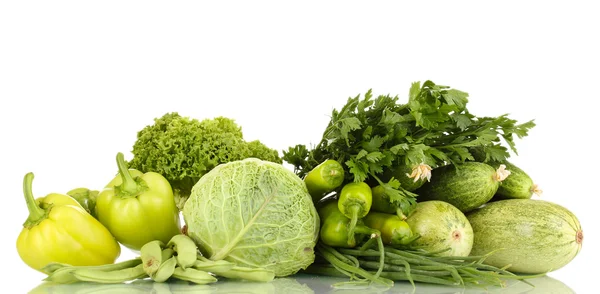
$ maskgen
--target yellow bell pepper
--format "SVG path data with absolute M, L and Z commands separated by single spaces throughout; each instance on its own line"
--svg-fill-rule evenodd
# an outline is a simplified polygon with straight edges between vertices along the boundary
M 115 237 L 119 243 L 133 250 L 139 250 L 145 244 L 151 241 L 160 240 L 166 244 L 173 236 L 181 233 L 179 211 L 176 206 L 172 189 L 170 183 L 160 174 L 153 172 L 143 173 L 134 169 L 128 169 L 124 160 L 122 153 L 117 153 L 117 161 L 119 175 L 112 179 L 96 198 L 96 213 L 99 221 L 106 226 Z
M 17 239 L 17 250 L 20 257 L 28 266 L 41 272 L 43 267 L 52 262 L 64 263 L 76 266 L 101 265 L 114 263 L 121 253 L 120 246 L 105 226 L 84 210 L 76 200 L 66 195 L 53 193 L 35 200 L 32 191 L 33 172 L 25 175 L 23 186 L 25 198 L 29 212 L 29 216 L 23 225 L 23 228 Z

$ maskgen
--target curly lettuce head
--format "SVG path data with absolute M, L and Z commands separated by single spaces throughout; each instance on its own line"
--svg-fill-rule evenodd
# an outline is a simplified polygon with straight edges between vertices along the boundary
M 318 238 L 319 224 L 319 217 L 305 185 L 301 179 L 282 165 L 253 158 L 250 158 L 220 165 L 204 175 L 192 189 L 192 194 L 184 206 L 183 215 L 188 228 L 187 234 L 195 240 L 203 254 L 213 260 L 226 260 L 243 266 L 273 270 L 277 277 L 291 275 L 313 263 L 315 256 L 313 250 Z
M 178 207 L 182 209 L 193 186 L 203 175 L 219 164 L 253 157 L 278 163 L 282 162 L 277 151 L 267 147 L 259 141 L 246 142 L 243 138 L 241 127 L 231 119 L 223 117 L 218 117 L 201 121 L 181 116 L 174 111 L 156 119 L 153 125 L 147 126 L 138 132 L 132 151 L 134 157 L 129 163 L 129 167 L 145 172 L 156 172 L 164 176 L 170 183 L 174 191 Z

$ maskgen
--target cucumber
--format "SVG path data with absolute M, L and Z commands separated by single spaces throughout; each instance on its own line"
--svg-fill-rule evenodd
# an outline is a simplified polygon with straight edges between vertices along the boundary
M 508 199 L 490 203 L 481 208 L 466 214 L 472 226 L 474 234 L 474 241 L 471 255 L 483 255 L 496 250 L 498 251 L 486 259 L 485 263 L 498 267 L 510 266 L 508 270 L 514 272 L 530 274 L 539 274 L 556 270 L 566 265 L 578 254 L 582 246 L 583 234 L 579 221 L 574 214 L 562 206 L 548 201 L 528 199 Z
M 497 191 L 500 185 L 500 182 L 506 178 L 508 172 L 501 167 L 497 171 L 491 166 L 487 164 L 478 162 L 466 162 L 459 165 L 448 165 L 433 169 L 430 182 L 425 183 L 422 187 L 415 192 L 419 195 L 417 199 L 421 201 L 434 200 L 438 200 L 448 202 L 463 212 L 468 212 L 490 201 Z
M 430 252 L 435 252 L 450 248 L 450 250 L 440 253 L 441 256 L 469 256 L 473 243 L 473 230 L 466 216 L 457 208 L 446 202 L 436 200 L 417 203 L 415 210 L 406 220 L 414 234 L 418 234 L 421 236 L 409 245 L 413 249 L 421 249 Z
M 527 199 L 531 198 L 533 194 L 541 195 L 542 191 L 533 181 L 531 177 L 520 168 L 509 162 L 503 162 L 507 170 L 511 172 L 509 176 L 503 181 L 499 187 L 495 196 L 494 197 L 498 199 Z M 500 163 L 492 165 L 497 168 L 499 167 Z
M 428 179 L 426 175 L 430 173 L 431 169 L 428 165 L 422 165 L 416 166 L 412 168 L 406 165 L 401 165 L 385 170 L 381 178 L 385 182 L 389 181 L 392 177 L 396 179 L 400 182 L 402 188 L 408 191 L 414 191 L 421 187 Z M 416 177 L 417 173 L 415 169 L 420 170 L 424 177 Z

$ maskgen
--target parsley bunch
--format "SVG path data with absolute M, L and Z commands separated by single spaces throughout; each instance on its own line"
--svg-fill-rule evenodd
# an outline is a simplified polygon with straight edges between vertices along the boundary
M 521 124 L 505 115 L 494 117 L 477 117 L 467 110 L 468 93 L 427 81 L 422 84 L 417 81 L 410 86 L 408 103 L 400 104 L 398 96 L 381 95 L 374 98 L 371 89 L 363 96 L 351 97 L 341 109 L 334 109 L 320 143 L 309 150 L 305 145 L 296 145 L 283 152 L 283 159 L 294 166 L 295 173 L 302 178 L 311 170 L 326 159 L 333 159 L 345 164 L 346 176 L 345 182 L 360 182 L 365 181 L 381 185 L 390 201 L 403 208 L 405 214 L 409 213 L 416 203 L 417 195 L 404 189 L 398 180 L 393 178 L 384 183 L 380 178 L 386 169 L 404 165 L 411 167 L 426 164 L 433 168 L 451 164 L 457 164 L 467 161 L 502 161 L 510 157 L 509 149 L 517 154 L 514 139 L 515 134 L 519 139 L 527 136 L 529 130 L 535 126 L 533 120 Z

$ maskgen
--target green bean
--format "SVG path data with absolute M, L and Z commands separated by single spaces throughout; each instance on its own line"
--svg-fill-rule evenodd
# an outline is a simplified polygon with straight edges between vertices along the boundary
M 358 267 L 359 266 L 359 262 L 357 258 L 351 255 L 343 255 L 346 259 L 351 260 L 354 265 Z
M 73 271 L 77 269 L 83 269 L 99 271 L 113 271 L 125 269 L 134 267 L 142 263 L 142 261 L 140 258 L 136 258 L 116 263 L 97 266 L 73 266 L 65 264 L 50 264 L 46 266 L 52 269 L 52 271 L 43 281 L 51 281 L 57 283 L 70 283 L 79 281 L 72 274 Z
M 359 267 L 355 267 L 341 261 L 333 254 L 329 251 L 336 251 L 332 248 L 325 248 L 329 246 L 326 246 L 319 244 L 318 243 L 317 248 L 326 259 L 332 264 L 341 268 L 346 271 L 351 272 L 375 282 L 388 286 L 393 286 L 393 281 L 387 279 L 383 279 L 380 277 L 376 277 L 372 274 Z
M 200 259 L 196 260 L 192 267 L 199 270 L 210 272 L 212 272 L 216 274 L 223 272 L 225 272 L 231 270 L 235 265 L 236 264 L 223 260 L 213 261 L 209 260 L 207 261 L 199 260 Z
M 197 259 L 197 247 L 194 241 L 189 237 L 183 234 L 179 234 L 172 237 L 170 241 L 168 242 L 167 247 L 173 248 L 173 250 L 177 253 L 176 257 L 177 263 L 180 267 L 184 269 L 190 267 L 194 264 Z
M 260 268 L 250 268 L 234 266 L 234 267 L 227 271 L 216 273 L 218 275 L 226 278 L 237 279 L 243 279 L 252 281 L 265 282 L 269 282 L 273 280 L 275 275 L 274 276 L 274 271 Z
M 416 274 L 429 275 L 439 277 L 450 277 L 450 273 L 448 271 L 440 270 L 432 271 L 411 269 L 409 270 L 405 267 L 386 263 L 384 266 L 384 271 L 393 272 L 403 272 L 407 273 Z M 360 262 L 361 266 L 367 269 L 375 269 L 379 268 L 378 263 L 371 261 L 367 261 L 365 260 Z
M 175 256 L 173 256 L 168 259 L 162 262 L 160 266 L 156 272 L 152 275 L 149 277 L 156 282 L 164 282 L 172 276 L 177 265 L 177 261 Z
M 324 275 L 328 276 L 337 277 L 345 277 L 345 276 L 333 268 L 313 264 L 307 268 L 304 272 L 310 274 Z M 458 285 L 452 281 L 435 277 L 430 277 L 422 275 L 412 275 L 412 278 L 416 281 L 420 282 L 436 284 L 452 286 Z M 382 278 L 386 278 L 395 281 L 402 281 L 409 280 L 405 273 L 389 271 L 384 271 L 380 274 Z
M 157 271 L 160 266 L 162 262 L 162 252 L 164 245 L 163 241 L 156 240 L 147 243 L 143 245 L 140 249 L 140 253 L 144 271 L 145 271 L 148 276 L 152 276 Z
M 369 249 L 372 244 L 365 244 L 359 249 L 338 248 L 339 252 L 348 258 L 352 256 L 356 257 L 360 265 L 360 269 L 365 269 L 368 273 L 374 273 L 370 270 L 383 269 L 380 276 L 394 280 L 403 280 L 450 285 L 462 285 L 471 284 L 480 286 L 489 285 L 497 285 L 501 286 L 505 284 L 504 279 L 515 279 L 530 284 L 526 279 L 539 277 L 545 274 L 531 275 L 517 275 L 505 269 L 509 267 L 499 268 L 482 263 L 494 252 L 480 256 L 437 256 L 431 253 L 412 250 L 402 250 L 395 247 L 387 246 L 380 250 Z M 310 270 L 331 275 L 334 268 L 326 268 L 321 265 Z M 384 250 L 385 257 L 383 267 L 376 262 Z
M 427 283 L 445 285 L 452 286 L 456 286 L 460 285 L 457 282 L 450 280 L 437 277 L 433 277 L 424 275 L 413 274 L 411 275 L 413 280 L 419 282 Z M 386 272 L 384 271 L 381 276 L 395 281 L 408 280 L 408 278 L 405 273 L 399 272 Z
M 146 273 L 143 267 L 143 263 L 132 268 L 128 268 L 114 271 L 105 271 L 86 269 L 77 269 L 73 270 L 72 275 L 80 281 L 83 281 L 99 283 L 120 283 L 129 281 L 144 277 Z
M 323 246 L 323 249 L 327 251 L 332 254 L 341 261 L 348 264 L 352 264 L 353 262 L 345 256 L 336 250 L 329 246 Z
M 198 284 L 207 284 L 216 282 L 217 280 L 215 277 L 206 272 L 198 270 L 192 268 L 188 268 L 184 269 L 179 267 L 176 267 L 173 274 L 173 277 L 180 280 L 192 282 Z

